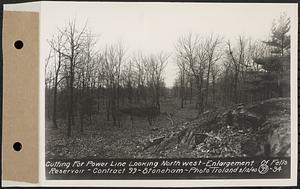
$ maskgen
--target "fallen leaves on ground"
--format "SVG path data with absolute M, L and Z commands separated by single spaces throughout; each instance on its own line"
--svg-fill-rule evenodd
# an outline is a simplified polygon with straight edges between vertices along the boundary
M 176 109 L 174 116 L 175 125 L 171 125 L 167 119 L 162 115 L 157 119 L 156 125 L 149 127 L 144 119 L 136 120 L 134 128 L 124 125 L 120 128 L 107 124 L 104 125 L 96 121 L 91 126 L 86 126 L 83 134 L 80 133 L 78 126 L 73 128 L 72 137 L 66 137 L 66 124 L 60 123 L 59 129 L 51 129 L 51 123 L 47 123 L 46 148 L 46 158 L 65 158 L 69 159 L 80 158 L 177 158 L 234 157 L 241 157 L 254 155 L 261 151 L 261 143 L 269 142 L 270 143 L 273 156 L 285 154 L 289 154 L 290 136 L 290 123 L 289 98 L 282 99 L 271 99 L 258 104 L 242 105 L 241 104 L 231 107 L 234 116 L 232 125 L 227 124 L 224 117 L 229 113 L 228 109 L 222 108 L 218 110 L 207 111 L 195 119 L 191 117 L 187 118 L 186 116 L 191 114 L 195 115 L 195 110 L 189 109 Z M 187 129 L 191 129 L 195 132 L 208 134 L 204 141 L 199 144 L 192 143 L 188 144 L 177 141 L 178 133 L 185 131 Z M 146 148 L 154 139 L 162 137 L 168 139 L 175 137 L 172 141 L 161 148 L 157 145 Z M 250 118 L 248 123 L 240 121 L 248 117 Z M 264 120 L 262 124 L 258 126 L 256 125 L 260 120 Z M 263 119 L 259 116 L 265 115 Z M 185 121 L 188 119 L 192 121 Z

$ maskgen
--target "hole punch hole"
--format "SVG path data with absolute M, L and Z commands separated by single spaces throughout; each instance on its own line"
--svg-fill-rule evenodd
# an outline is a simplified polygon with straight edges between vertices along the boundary
M 22 49 L 23 47 L 23 42 L 20 40 L 16 40 L 18 41 L 15 41 L 14 45 L 16 49 Z
M 13 145 L 13 149 L 16 151 L 21 151 L 22 147 L 22 144 L 19 142 L 15 142 Z

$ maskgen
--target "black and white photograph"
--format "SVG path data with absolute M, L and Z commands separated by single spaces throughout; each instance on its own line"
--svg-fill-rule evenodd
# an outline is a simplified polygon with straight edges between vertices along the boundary
M 16 0 L 12 1 L 4 0 L 2 4 L 2 51 L 1 55 L 3 74 L 2 178 L 3 186 L 10 187 L 157 187 L 188 188 L 213 187 L 292 187 L 298 184 L 299 159 L 298 92 L 298 24 L 298 3 L 294 0 L 283 1 L 267 0 L 263 3 L 256 1 L 183 1 L 139 2 L 93 1 L 28 1 Z
M 297 29 L 296 16 L 298 7 L 289 4 L 177 3 L 78 3 L 48 3 L 42 6 L 42 26 L 41 39 L 43 52 L 42 56 L 45 78 L 45 150 L 46 168 L 64 166 L 63 161 L 84 160 L 92 163 L 101 160 L 111 161 L 115 159 L 140 160 L 125 164 L 129 166 L 153 166 L 153 175 L 156 166 L 149 161 L 153 159 L 164 162 L 165 159 L 189 159 L 198 160 L 210 158 L 219 160 L 233 158 L 251 162 L 250 158 L 274 158 L 283 158 L 282 162 L 277 164 L 288 166 L 289 173 L 291 152 L 291 127 L 296 125 L 291 125 L 291 81 L 292 63 L 292 43 L 298 43 L 291 37 Z M 264 169 L 260 165 L 258 172 L 264 176 Z M 272 173 L 280 172 L 279 167 L 273 167 Z M 218 173 L 226 172 L 225 168 Z M 234 167 L 228 171 L 234 172 Z

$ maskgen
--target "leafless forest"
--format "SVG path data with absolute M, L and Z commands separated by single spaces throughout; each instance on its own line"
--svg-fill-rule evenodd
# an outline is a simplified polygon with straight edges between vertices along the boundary
M 290 19 L 284 14 L 274 20 L 269 37 L 262 41 L 245 36 L 236 36 L 236 40 L 229 40 L 223 37 L 221 30 L 218 34 L 202 35 L 192 32 L 179 37 L 174 43 L 173 52 L 162 52 L 155 54 L 147 54 L 142 52 L 128 53 L 126 45 L 120 42 L 112 44 L 103 44 L 104 48 L 97 48 L 101 38 L 88 29 L 88 24 L 81 26 L 74 20 L 69 21 L 65 27 L 59 28 L 48 42 L 51 50 L 45 59 L 46 121 L 46 158 L 88 158 L 163 157 L 231 157 L 254 156 L 288 156 L 290 145 L 289 131 L 290 127 L 289 91 L 290 87 Z M 166 86 L 165 80 L 167 64 L 176 64 L 178 68 L 177 77 L 172 87 Z M 282 134 L 275 137 L 274 132 Z

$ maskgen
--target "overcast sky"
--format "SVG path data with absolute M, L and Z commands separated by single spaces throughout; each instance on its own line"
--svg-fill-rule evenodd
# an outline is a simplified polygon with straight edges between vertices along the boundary
M 43 2 L 41 10 L 41 36 L 42 44 L 46 45 L 45 41 L 50 38 L 56 31 L 58 27 L 62 27 L 71 19 L 75 18 L 79 26 L 83 26 L 86 21 L 88 22 L 88 28 L 99 37 L 98 42 L 100 48 L 107 44 L 115 43 L 122 40 L 127 50 L 127 55 L 140 50 L 145 54 L 156 53 L 162 51 L 174 54 L 174 45 L 179 37 L 190 32 L 204 35 L 212 33 L 218 34 L 228 40 L 236 40 L 239 35 L 247 36 L 261 40 L 266 39 L 270 34 L 270 30 L 273 20 L 279 18 L 280 14 L 284 12 L 289 16 L 296 16 L 297 6 L 286 4 L 231 4 L 177 3 L 80 3 L 68 2 L 67 4 L 62 2 Z M 173 57 L 171 56 L 165 72 L 165 77 L 167 86 L 172 86 L 176 77 L 177 67 Z M 50 48 L 43 46 L 42 56 L 47 54 Z

